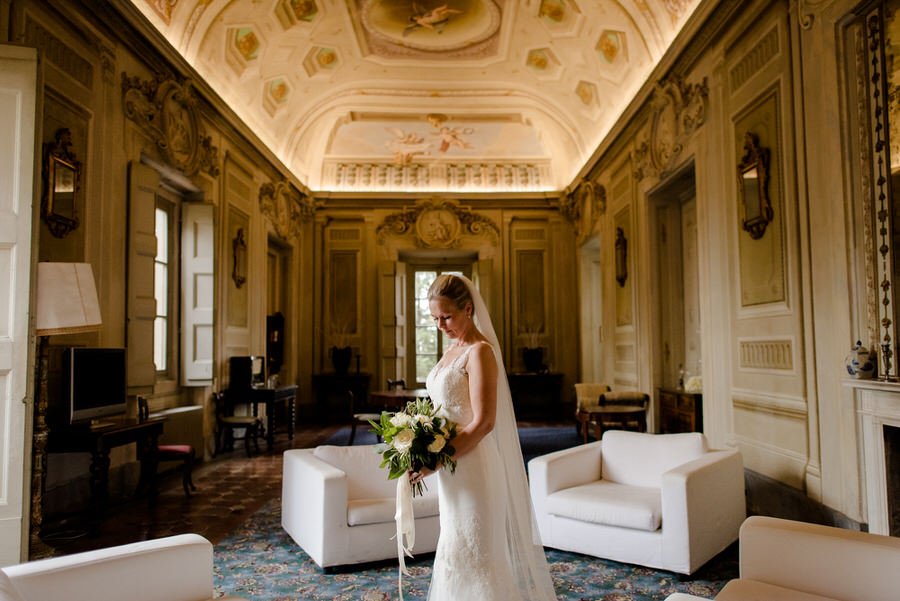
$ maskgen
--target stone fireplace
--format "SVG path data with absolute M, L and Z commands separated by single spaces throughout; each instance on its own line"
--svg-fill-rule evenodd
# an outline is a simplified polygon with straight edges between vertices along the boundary
M 858 431 L 861 448 L 860 467 L 869 531 L 878 534 L 900 536 L 900 384 L 871 381 L 863 383 L 854 384 L 858 422 Z

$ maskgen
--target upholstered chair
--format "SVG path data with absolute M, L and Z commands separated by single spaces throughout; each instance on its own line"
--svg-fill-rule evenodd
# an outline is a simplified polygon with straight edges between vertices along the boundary
M 655 434 L 610 430 L 604 433 L 601 440 L 535 458 L 528 463 L 531 497 L 544 546 L 685 574 L 692 573 L 735 540 L 745 515 L 744 480 L 741 454 L 736 450 L 710 451 L 703 433 Z
M 323 445 L 312 449 L 294 449 L 283 452 L 282 527 L 319 567 L 330 571 L 339 566 L 396 558 L 397 544 L 395 538 L 396 480 L 388 480 L 388 470 L 380 469 L 381 457 L 374 449 L 374 445 L 338 446 Z M 427 489 L 424 494 L 413 499 L 416 532 L 413 554 L 432 552 L 436 549 L 439 527 L 437 480 L 432 474 L 425 479 Z

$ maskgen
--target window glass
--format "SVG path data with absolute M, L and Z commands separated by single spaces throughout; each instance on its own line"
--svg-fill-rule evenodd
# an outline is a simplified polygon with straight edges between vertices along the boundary
M 157 373 L 168 371 L 168 333 L 170 308 L 169 303 L 169 262 L 170 212 L 164 208 L 157 208 L 155 214 L 155 229 L 157 241 L 157 252 L 155 260 L 154 283 L 154 293 L 156 304 L 156 315 L 154 323 L 153 355 Z

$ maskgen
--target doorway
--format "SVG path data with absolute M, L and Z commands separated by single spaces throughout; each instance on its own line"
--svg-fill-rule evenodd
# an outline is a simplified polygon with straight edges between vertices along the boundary
M 581 338 L 582 352 L 582 367 L 581 382 L 605 382 L 603 359 L 603 314 L 602 309 L 603 287 L 600 237 L 595 237 L 585 243 L 580 251 L 582 291 L 581 312 L 582 334 Z
M 290 248 L 277 240 L 270 237 L 268 242 L 266 264 L 266 370 L 269 384 L 286 383 L 293 381 L 290 357 L 290 347 L 285 345 L 285 340 L 290 340 L 288 329 L 291 322 L 289 312 Z
M 681 388 L 689 377 L 701 374 L 701 336 L 699 286 L 699 271 L 697 249 L 697 214 L 694 170 L 693 165 L 673 177 L 650 196 L 649 200 L 654 290 L 653 298 L 656 327 L 653 328 L 654 368 L 654 385 L 669 388 Z

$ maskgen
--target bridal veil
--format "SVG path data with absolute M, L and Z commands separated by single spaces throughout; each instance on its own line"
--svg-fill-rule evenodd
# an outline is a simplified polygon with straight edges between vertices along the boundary
M 532 506 L 525 467 L 521 450 L 510 390 L 498 339 L 485 303 L 472 281 L 462 277 L 473 299 L 475 325 L 491 344 L 498 368 L 497 389 L 497 407 L 493 437 L 488 437 L 482 444 L 492 439 L 498 447 L 504 476 L 498 483 L 500 490 L 496 498 L 506 506 L 507 522 L 506 526 L 508 555 L 515 580 L 523 600 L 528 601 L 556 601 L 557 597 L 554 591 Z

